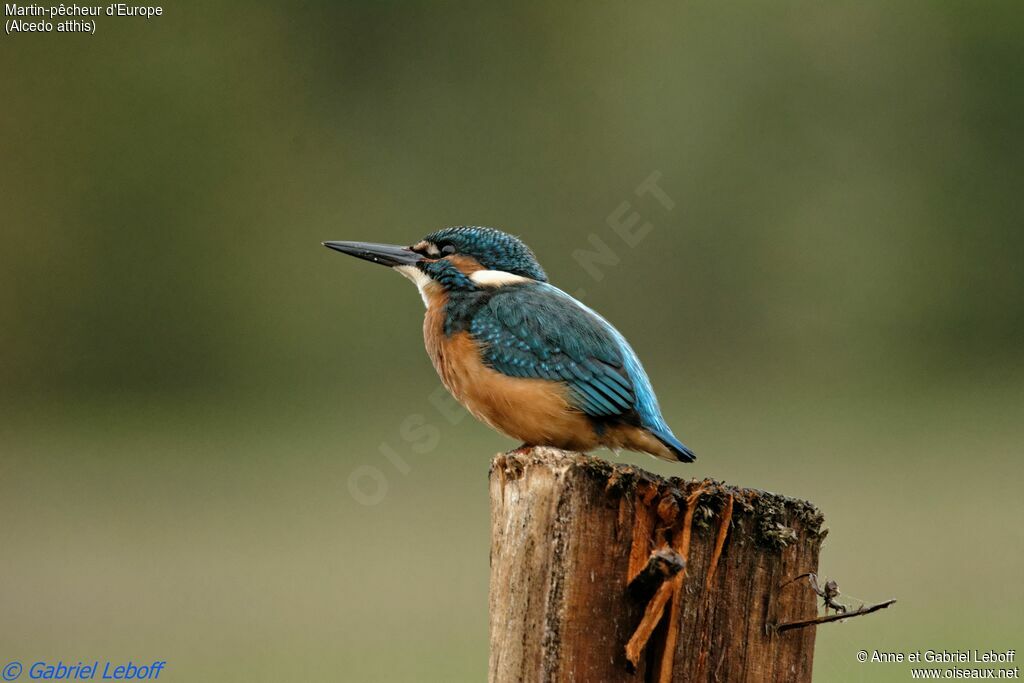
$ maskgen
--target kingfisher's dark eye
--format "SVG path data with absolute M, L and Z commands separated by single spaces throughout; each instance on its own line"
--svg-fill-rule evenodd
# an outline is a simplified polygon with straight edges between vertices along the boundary
M 442 247 L 441 252 L 442 256 L 447 256 L 456 253 L 456 248 L 452 245 L 449 244 Z

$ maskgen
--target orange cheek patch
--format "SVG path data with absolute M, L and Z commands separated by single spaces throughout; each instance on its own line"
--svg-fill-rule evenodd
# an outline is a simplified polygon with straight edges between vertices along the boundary
M 442 260 L 446 260 L 453 264 L 459 271 L 468 277 L 474 273 L 485 269 L 475 258 L 469 256 L 456 254 L 446 257 Z

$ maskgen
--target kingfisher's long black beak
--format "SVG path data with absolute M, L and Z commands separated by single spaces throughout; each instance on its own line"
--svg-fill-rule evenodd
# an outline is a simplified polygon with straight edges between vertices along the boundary
M 327 241 L 322 243 L 324 246 L 355 257 L 390 267 L 399 266 L 409 266 L 414 265 L 423 259 L 421 255 L 406 247 L 394 245 L 359 242 L 335 241 Z

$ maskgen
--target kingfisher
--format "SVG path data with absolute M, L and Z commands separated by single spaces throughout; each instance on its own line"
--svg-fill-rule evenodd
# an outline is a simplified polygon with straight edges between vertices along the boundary
M 325 247 L 396 270 L 416 285 L 426 308 L 423 329 L 426 350 L 446 389 L 479 420 L 523 444 L 521 448 L 544 446 L 583 452 L 600 447 L 644 452 L 667 461 L 694 462 L 695 454 L 674 435 L 662 415 L 650 381 L 637 356 L 621 333 L 596 312 L 552 284 L 531 249 L 515 236 L 492 228 L 460 225 L 435 231 L 411 246 L 345 241 L 323 241 Z

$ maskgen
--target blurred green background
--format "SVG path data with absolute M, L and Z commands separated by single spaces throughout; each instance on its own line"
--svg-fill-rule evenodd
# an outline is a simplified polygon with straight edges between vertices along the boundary
M 96 35 L 30 34 L 0 37 L 0 584 L 0 660 L 167 659 L 169 681 L 477 681 L 487 675 L 488 457 L 516 445 L 431 398 L 440 385 L 421 346 L 419 296 L 401 277 L 322 249 L 324 238 L 411 243 L 441 225 L 482 223 L 518 233 L 534 247 L 556 284 L 585 298 L 624 331 L 648 367 L 669 423 L 701 457 L 693 467 L 672 466 L 630 453 L 620 458 L 662 473 L 714 477 L 807 498 L 823 507 L 831 530 L 821 564 L 852 602 L 900 598 L 889 612 L 819 629 L 815 668 L 818 681 L 909 680 L 908 666 L 856 663 L 859 649 L 1011 648 L 1024 646 L 1024 508 L 1020 457 L 1024 440 L 1024 125 L 1024 15 L 1018 2 L 652 3 L 213 3 L 168 6 L 160 19 L 99 18 Z M 624 202 L 653 228 L 633 249 L 607 223 Z M 596 238 L 616 254 L 597 280 L 578 260 Z M 654 171 L 673 209 L 634 189 Z M 437 446 L 402 437 L 426 427 Z

